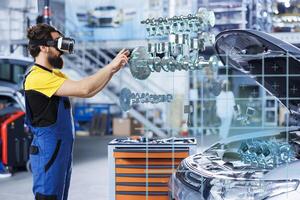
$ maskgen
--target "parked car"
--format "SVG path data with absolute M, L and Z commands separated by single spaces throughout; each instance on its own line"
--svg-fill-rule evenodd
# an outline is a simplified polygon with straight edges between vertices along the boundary
M 169 199 L 184 200 L 197 200 L 201 199 L 216 200 L 250 199 L 260 200 L 264 199 L 281 200 L 285 199 L 294 200 L 299 199 L 300 193 L 300 150 L 300 132 L 298 124 L 294 126 L 278 127 L 230 137 L 220 141 L 210 147 L 202 153 L 195 154 L 183 160 L 176 171 L 172 176 L 169 183 Z M 300 49 L 265 33 L 251 30 L 231 30 L 222 32 L 216 36 L 215 50 L 221 61 L 236 70 L 248 75 L 252 78 L 271 95 L 275 97 L 281 105 L 285 106 L 291 117 L 294 117 L 299 123 L 300 87 L 300 81 L 299 77 L 300 71 Z
M 88 12 L 88 22 L 89 26 L 102 27 L 118 27 L 121 21 L 121 12 L 114 6 L 100 6 L 95 8 L 94 9 L 94 10 Z
M 29 58 L 12 56 L 1 56 L 0 59 L 0 138 L 1 142 L 0 149 L 0 161 L 10 173 L 11 172 L 20 167 L 26 167 L 30 171 L 29 152 L 29 148 L 32 138 L 28 128 L 24 126 L 25 106 L 24 97 L 22 93 L 22 87 L 23 77 L 27 69 L 33 61 Z
M 22 86 L 23 77 L 28 67 L 33 63 L 33 59 L 27 57 L 19 56 L 0 56 L 0 81 L 4 81 L 13 84 L 15 84 L 14 88 L 17 89 L 17 88 L 21 90 Z
M 25 105 L 24 98 L 21 92 L 18 87 L 14 84 L 9 83 L 4 81 L 0 81 L 0 103 L 2 103 L 6 104 L 7 107 L 12 107 L 17 108 L 25 112 Z

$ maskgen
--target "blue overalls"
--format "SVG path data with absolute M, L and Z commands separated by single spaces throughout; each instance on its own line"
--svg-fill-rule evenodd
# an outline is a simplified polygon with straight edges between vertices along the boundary
M 73 120 L 69 98 L 67 97 L 59 97 L 59 103 L 57 117 L 57 121 L 53 124 L 47 127 L 34 127 L 31 123 L 31 114 L 25 95 L 26 115 L 25 122 L 33 134 L 33 140 L 30 149 L 30 158 L 33 177 L 33 191 L 36 200 L 67 200 L 72 168 L 72 156 L 74 136 L 74 129 Z

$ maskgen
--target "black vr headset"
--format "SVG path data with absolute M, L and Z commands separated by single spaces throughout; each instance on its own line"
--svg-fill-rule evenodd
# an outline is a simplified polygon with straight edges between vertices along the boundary
M 42 45 L 54 47 L 59 51 L 62 53 L 67 53 L 72 54 L 74 50 L 75 40 L 71 38 L 64 37 L 60 37 L 54 40 L 52 39 L 34 40 L 30 40 L 29 42 L 29 45 Z

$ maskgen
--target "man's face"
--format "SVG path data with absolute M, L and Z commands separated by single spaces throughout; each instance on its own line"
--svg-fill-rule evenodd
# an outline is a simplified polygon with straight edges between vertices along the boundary
M 47 54 L 47 59 L 49 63 L 50 64 L 55 68 L 62 69 L 63 65 L 63 59 L 61 57 L 62 53 L 59 51 L 54 47 L 49 47 L 49 50 Z M 60 37 L 60 34 L 57 32 L 51 32 L 51 37 L 52 35 L 53 40 L 55 40 Z

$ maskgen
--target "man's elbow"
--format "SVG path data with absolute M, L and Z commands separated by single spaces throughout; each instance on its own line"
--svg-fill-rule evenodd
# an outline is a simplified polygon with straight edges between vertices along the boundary
M 90 93 L 88 94 L 86 94 L 81 97 L 83 98 L 89 98 L 94 96 L 94 94 Z
M 97 93 L 94 91 L 92 91 L 88 89 L 83 89 L 81 97 L 83 98 L 87 98 L 94 97 Z
M 91 91 L 88 87 L 81 87 L 79 91 L 77 92 L 79 92 L 79 96 L 82 97 L 86 97 L 90 95 Z
M 88 98 L 96 96 L 102 89 L 98 90 L 96 90 L 91 92 L 88 94 L 84 96 L 84 98 Z

